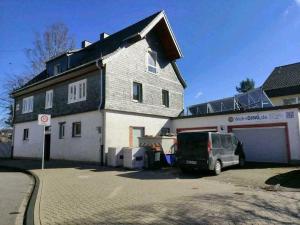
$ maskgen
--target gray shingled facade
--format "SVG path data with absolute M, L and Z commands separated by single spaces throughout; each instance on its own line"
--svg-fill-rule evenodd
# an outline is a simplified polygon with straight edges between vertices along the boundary
M 183 93 L 184 89 L 177 76 L 170 61 L 166 58 L 162 47 L 159 40 L 156 38 L 155 33 L 150 33 L 146 38 L 131 45 L 121 50 L 112 57 L 112 60 L 107 63 L 106 70 L 106 93 L 105 108 L 107 109 L 156 115 L 170 117 L 175 117 L 179 115 L 183 109 Z M 159 70 L 158 74 L 153 74 L 146 71 L 146 55 L 148 47 L 157 52 Z M 143 86 L 143 102 L 141 103 L 134 102 L 132 99 L 132 88 L 133 82 L 140 82 Z M 162 89 L 169 91 L 170 107 L 168 108 L 162 105 Z

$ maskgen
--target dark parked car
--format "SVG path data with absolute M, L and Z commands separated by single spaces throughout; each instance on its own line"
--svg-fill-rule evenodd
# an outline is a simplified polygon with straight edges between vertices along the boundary
M 179 166 L 183 172 L 188 172 L 194 170 L 209 170 L 213 171 L 216 176 L 221 173 L 222 168 L 234 165 L 238 165 L 243 166 L 245 162 L 245 155 L 243 149 L 242 143 L 231 133 L 227 133 L 205 132 L 196 131 L 194 132 L 183 132 L 178 134 L 177 138 L 178 144 L 177 157 Z

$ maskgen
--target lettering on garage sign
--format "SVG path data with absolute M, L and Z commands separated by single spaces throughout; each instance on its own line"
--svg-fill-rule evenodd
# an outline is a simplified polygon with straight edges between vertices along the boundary
M 256 114 L 246 115 L 236 116 L 232 116 L 228 117 L 228 121 L 230 122 L 234 122 L 251 121 L 260 121 L 275 120 L 290 119 L 294 118 L 294 112 L 292 111 L 288 111 L 290 112 L 281 113 L 283 112 L 275 113 Z

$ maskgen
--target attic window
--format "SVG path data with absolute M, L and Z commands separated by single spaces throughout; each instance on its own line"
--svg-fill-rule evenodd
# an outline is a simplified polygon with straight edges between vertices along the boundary
M 54 64 L 54 75 L 58 74 L 62 72 L 60 64 L 56 64 L 55 66 Z
M 156 74 L 158 72 L 157 67 L 157 52 L 148 50 L 147 53 L 147 70 L 148 72 Z

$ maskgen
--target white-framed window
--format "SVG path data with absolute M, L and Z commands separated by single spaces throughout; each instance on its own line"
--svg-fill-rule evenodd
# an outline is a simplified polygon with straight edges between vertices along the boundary
M 47 109 L 52 108 L 53 102 L 53 90 L 48 90 L 47 92 L 46 90 L 45 103 L 45 109 Z
M 300 97 L 291 97 L 293 98 L 289 98 L 283 99 L 283 105 L 288 105 L 299 104 L 300 102 Z
M 74 122 L 72 125 L 72 137 L 81 137 L 81 122 Z
M 54 64 L 54 75 L 58 74 L 62 72 L 61 67 L 61 65 L 60 64 L 56 64 L 55 66 Z
M 65 126 L 66 122 L 60 122 L 59 125 L 59 139 L 64 139 L 65 135 Z
M 87 87 L 86 83 L 86 79 L 82 80 L 69 84 L 68 91 L 68 103 L 72 103 L 81 101 L 85 101 L 86 99 Z
M 133 82 L 133 88 L 132 92 L 133 96 L 133 101 L 138 102 L 142 102 L 143 100 L 143 96 L 142 85 L 141 83 Z
M 26 113 L 33 112 L 33 96 L 29 96 L 31 97 L 27 97 L 23 99 L 22 104 L 22 113 Z
M 157 52 L 150 50 L 148 50 L 147 53 L 146 61 L 147 69 L 148 72 L 156 74 L 157 72 L 158 74 L 157 61 Z
M 169 107 L 169 91 L 165 90 L 162 90 L 162 104 L 167 107 Z
M 27 128 L 26 127 L 23 131 L 23 139 L 24 141 L 29 140 L 29 129 Z

